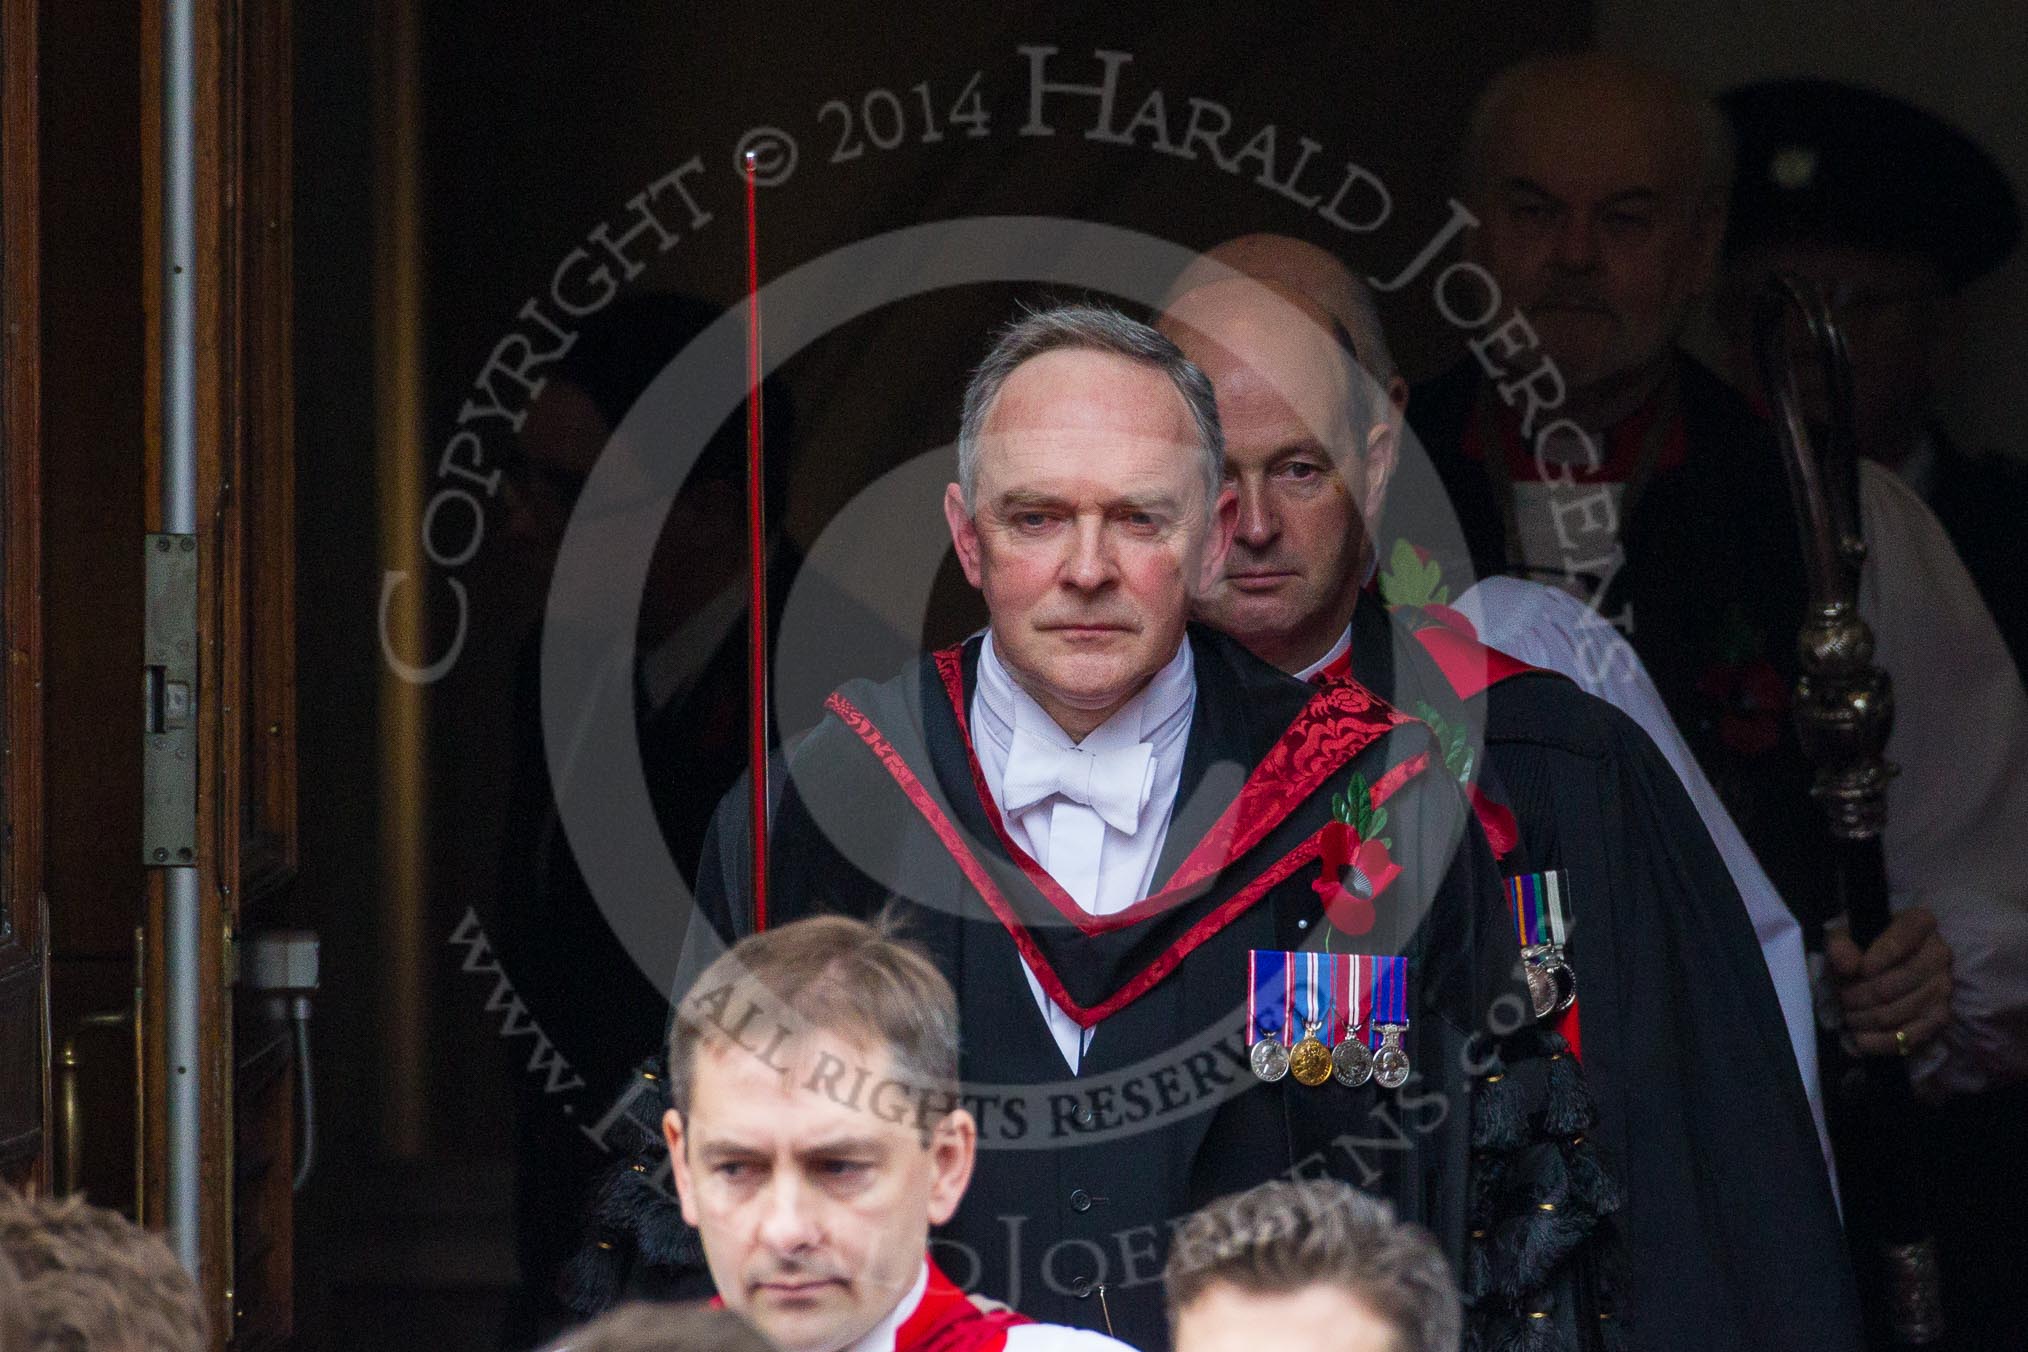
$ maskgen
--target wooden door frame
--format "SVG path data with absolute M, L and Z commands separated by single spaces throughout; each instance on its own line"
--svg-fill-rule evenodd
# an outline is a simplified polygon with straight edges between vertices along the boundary
M 0 639 L 7 657 L 0 678 L 0 702 L 7 754 L 0 772 L 0 802 L 5 812 L 4 864 L 0 864 L 0 1039 L 33 1028 L 40 1070 L 32 1131 L 0 1138 L 0 1175 L 16 1183 L 46 1184 L 49 1175 L 49 1037 L 46 996 L 48 971 L 43 888 L 44 798 L 43 794 L 40 485 L 40 231 L 37 0 L 0 0 L 0 48 L 6 67 L 0 74 L 0 573 Z
M 198 745 L 197 843 L 200 1000 L 200 1283 L 220 1345 L 263 1346 L 287 1336 L 291 1329 L 293 1140 L 288 1137 L 294 1057 L 234 989 L 234 942 L 246 925 L 270 918 L 297 874 L 294 653 L 292 28 L 290 6 L 259 0 L 198 0 L 195 6 L 196 310 Z M 144 306 L 147 317 L 147 502 L 151 529 L 160 529 L 162 279 L 162 4 L 145 0 L 142 23 Z M 165 1043 L 151 1031 L 144 1060 L 144 1197 L 150 1218 L 163 1215 L 167 1153 Z M 167 986 L 163 943 L 149 941 L 144 966 L 146 1027 L 161 1030 Z M 151 936 L 164 930 L 164 892 L 158 872 L 150 880 L 146 922 Z M 280 1132 L 248 1150 L 243 1131 Z

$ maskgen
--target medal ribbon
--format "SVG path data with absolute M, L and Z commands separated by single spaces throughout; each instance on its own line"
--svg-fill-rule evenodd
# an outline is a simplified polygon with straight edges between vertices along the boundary
M 1561 949 L 1567 942 L 1568 924 L 1563 870 L 1520 875 L 1505 879 L 1503 885 L 1516 919 L 1518 939 L 1523 949 L 1551 944 Z
M 1325 1038 L 1328 1045 L 1335 1046 L 1346 1039 L 1357 1029 L 1359 1022 L 1356 1006 L 1356 971 L 1357 955 L 1325 954 L 1323 960 L 1327 969 L 1327 980 L 1331 992 L 1330 1013 L 1326 1023 Z
M 1249 1042 L 1272 1038 L 1291 1046 L 1292 1002 L 1293 993 L 1288 970 L 1290 954 L 1286 952 L 1254 950 L 1249 953 L 1248 1029 Z
M 1327 962 L 1328 956 L 1315 951 L 1292 955 L 1302 960 L 1302 979 L 1301 994 L 1294 1012 L 1301 1021 L 1306 1037 L 1313 1026 L 1328 1024 L 1335 1005 Z
M 1366 959 L 1369 969 L 1368 988 L 1370 992 L 1370 1022 L 1367 1037 L 1368 1046 L 1377 1049 L 1383 1044 L 1379 1026 L 1386 1024 L 1407 1027 L 1405 979 L 1406 959 L 1400 955 L 1370 955 Z

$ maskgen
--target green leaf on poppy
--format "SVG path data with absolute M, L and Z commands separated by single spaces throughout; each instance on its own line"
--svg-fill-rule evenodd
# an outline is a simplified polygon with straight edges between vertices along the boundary
M 1426 561 L 1418 556 L 1414 546 L 1405 539 L 1398 539 L 1390 556 L 1389 567 L 1380 573 L 1380 589 L 1383 600 L 1390 606 L 1419 607 L 1448 598 L 1448 589 L 1443 585 L 1441 567 L 1433 558 Z

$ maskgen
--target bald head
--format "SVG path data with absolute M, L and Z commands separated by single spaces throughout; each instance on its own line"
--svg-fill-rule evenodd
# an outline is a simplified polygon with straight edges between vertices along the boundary
M 1572 396 L 1574 417 L 1587 405 L 1616 417 L 1660 383 L 1691 305 L 1713 284 L 1730 174 L 1729 132 L 1715 108 L 1673 76 L 1639 63 L 1599 53 L 1531 59 L 1498 75 L 1479 101 L 1465 150 L 1466 195 L 1481 224 L 1468 238 L 1468 252 L 1494 276 L 1504 300 L 1523 311 Z
M 1227 276 L 1186 290 L 1174 299 L 1158 325 L 1211 379 L 1225 436 L 1225 472 L 1240 501 L 1239 523 L 1223 577 L 1198 603 L 1199 618 L 1233 635 L 1262 658 L 1293 673 L 1324 656 L 1345 631 L 1370 561 L 1369 532 L 1379 516 L 1395 458 L 1398 430 L 1371 378 L 1356 361 L 1344 324 L 1313 297 L 1285 283 Z
M 1398 376 L 1370 290 L 1337 257 L 1313 243 L 1290 236 L 1256 232 L 1232 239 L 1209 250 L 1180 274 L 1169 290 L 1170 303 L 1192 290 L 1233 273 L 1277 285 L 1312 302 L 1345 329 L 1358 362 L 1379 384 L 1390 385 Z
M 1337 315 L 1306 293 L 1280 282 L 1231 276 L 1199 285 L 1175 295 L 1156 325 L 1211 379 L 1223 414 L 1228 403 L 1280 400 L 1313 424 L 1310 429 L 1337 455 L 1352 451 L 1372 421 L 1370 400 L 1365 392 L 1370 383 L 1357 361 L 1357 344 Z

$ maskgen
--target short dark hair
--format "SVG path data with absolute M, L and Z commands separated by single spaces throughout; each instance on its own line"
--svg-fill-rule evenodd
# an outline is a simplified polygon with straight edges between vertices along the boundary
M 675 1305 L 638 1301 L 623 1305 L 551 1344 L 547 1352 L 774 1352 L 773 1345 L 747 1322 L 732 1311 L 703 1304 Z
M 86 1204 L 81 1198 L 25 1200 L 0 1183 L 0 1264 L 10 1265 L 19 1280 L 0 1312 L 0 1332 L 26 1341 L 5 1341 L 6 1352 L 200 1352 L 209 1346 L 207 1320 L 194 1281 L 161 1240 L 115 1212 Z
M 1164 1276 L 1171 1328 L 1190 1305 L 1214 1286 L 1227 1285 L 1255 1294 L 1290 1294 L 1320 1284 L 1340 1286 L 1393 1329 L 1396 1352 L 1457 1352 L 1463 1319 L 1454 1279 L 1433 1238 L 1420 1227 L 1397 1220 L 1390 1205 L 1336 1180 L 1273 1181 L 1215 1201 L 1185 1220 L 1172 1246 Z
M 900 924 L 891 912 L 869 923 L 839 915 L 814 916 L 746 937 L 707 967 L 678 1005 L 667 1052 L 671 1105 L 687 1115 L 698 1047 L 732 1040 L 723 1023 L 756 1006 L 794 1035 L 818 1030 L 889 1050 L 896 1078 L 925 1105 L 940 1105 L 944 1111 L 918 1113 L 925 1127 L 958 1106 L 958 1019 L 956 999 L 950 985 L 923 950 L 900 936 Z

